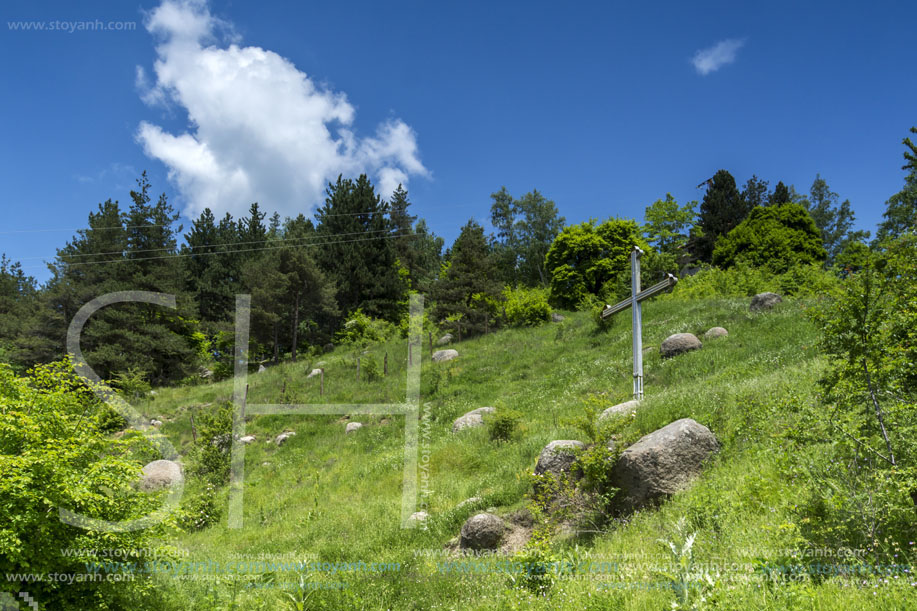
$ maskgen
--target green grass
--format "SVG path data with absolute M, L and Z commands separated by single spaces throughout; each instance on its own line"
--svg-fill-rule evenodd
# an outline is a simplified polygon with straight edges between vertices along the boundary
M 617 563 L 616 569 L 562 576 L 543 597 L 515 585 L 506 573 L 455 574 L 441 572 L 438 554 L 470 515 L 487 507 L 501 514 L 523 507 L 530 488 L 528 476 L 542 447 L 553 439 L 586 439 L 569 421 L 582 413 L 582 400 L 599 392 L 607 406 L 628 400 L 631 394 L 630 317 L 624 313 L 606 332 L 597 332 L 588 314 L 568 313 L 563 323 L 522 330 L 507 330 L 454 345 L 461 357 L 448 364 L 433 364 L 425 353 L 421 387 L 422 401 L 431 420 L 430 435 L 421 439 L 422 452 L 429 456 L 428 528 L 413 530 L 399 528 L 404 444 L 403 416 L 354 416 L 365 428 L 347 437 L 339 416 L 250 416 L 245 428 L 259 439 L 245 453 L 244 528 L 232 531 L 225 525 L 226 489 L 215 496 L 224 518 L 204 531 L 176 534 L 172 542 L 187 552 L 189 561 L 226 564 L 242 555 L 329 562 L 400 563 L 400 571 L 298 574 L 294 571 L 275 571 L 245 576 L 217 575 L 202 580 L 158 574 L 150 608 L 181 609 L 666 609 L 677 599 L 658 570 L 666 552 L 661 540 L 675 540 L 675 525 L 681 518 L 697 538 L 693 550 L 696 565 L 715 565 L 704 605 L 726 609 L 906 609 L 912 588 L 903 578 L 773 582 L 749 573 L 755 562 L 781 559 L 779 551 L 799 545 L 798 511 L 808 483 L 787 469 L 816 451 L 794 441 L 803 406 L 817 406 L 817 382 L 822 366 L 816 329 L 806 320 L 804 302 L 788 300 L 770 314 L 750 315 L 746 300 L 653 301 L 644 306 L 645 367 L 646 400 L 619 434 L 631 441 L 679 418 L 691 417 L 713 430 L 723 448 L 696 484 L 659 507 L 604 525 L 602 532 L 560 536 L 551 544 L 552 553 L 582 567 L 591 562 Z M 389 375 L 374 384 L 356 382 L 354 355 L 341 349 L 317 359 L 282 365 L 249 377 L 249 402 L 399 402 L 405 394 L 406 347 L 399 341 L 371 350 L 380 368 L 384 352 L 389 353 Z M 191 445 L 190 416 L 232 396 L 232 381 L 194 387 L 158 389 L 156 397 L 139 407 L 144 414 L 165 420 L 162 430 L 182 453 Z M 485 427 L 451 435 L 452 419 L 486 404 L 522 413 L 521 432 L 511 442 L 491 442 Z M 711 326 L 726 326 L 730 336 L 705 343 L 702 350 L 662 361 L 657 345 L 671 333 L 690 332 L 700 336 Z M 301 578 L 311 585 L 347 582 L 343 590 L 313 590 L 298 607 L 283 590 Z M 318 379 L 304 379 L 318 360 L 326 361 L 325 396 L 319 398 Z M 287 428 L 298 433 L 279 448 L 268 441 Z M 482 502 L 457 511 L 456 505 L 474 495 Z M 192 479 L 185 494 L 193 495 L 200 485 Z

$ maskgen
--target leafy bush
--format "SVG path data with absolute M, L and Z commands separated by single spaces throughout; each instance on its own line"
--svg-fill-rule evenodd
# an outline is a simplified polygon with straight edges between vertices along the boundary
M 509 441 L 516 434 L 521 418 L 522 414 L 517 411 L 508 409 L 501 409 L 489 417 L 488 428 L 491 440 L 496 441 Z
M 551 308 L 548 302 L 548 291 L 544 289 L 519 287 L 515 288 L 506 286 L 503 291 L 505 315 L 508 325 L 516 327 L 527 327 L 539 325 L 550 320 Z
M 190 472 L 206 481 L 215 485 L 222 485 L 228 481 L 230 465 L 230 454 L 232 443 L 232 433 L 233 409 L 232 404 L 228 402 L 197 414 L 196 423 L 198 432 L 197 441 L 189 456 Z
M 182 503 L 179 522 L 180 526 L 189 531 L 202 530 L 217 522 L 221 515 L 221 508 L 225 505 L 217 500 L 217 488 L 211 483 L 205 483 L 201 490 L 186 496 Z
M 146 374 L 141 370 L 135 367 L 131 367 L 127 372 L 122 371 L 117 374 L 114 379 L 110 381 L 110 385 L 120 391 L 122 395 L 128 401 L 146 396 L 150 392 L 151 387 L 146 378 Z
M 820 484 L 812 489 L 812 495 L 802 511 L 806 536 L 819 544 L 865 548 L 879 559 L 891 559 L 917 537 L 913 516 L 917 498 L 917 348 L 917 236 L 907 234 L 867 258 L 865 268 L 847 278 L 835 299 L 812 312 L 823 333 L 822 347 L 828 358 L 828 368 L 822 380 L 823 403 L 831 408 L 821 415 L 832 442 L 831 461 L 822 469 L 813 472 Z
M 387 321 L 373 318 L 365 314 L 359 308 L 349 316 L 344 325 L 335 336 L 338 343 L 361 347 L 366 347 L 372 344 L 383 342 L 392 336 L 395 331 L 395 326 Z
M 18 583 L 9 575 L 25 573 L 86 573 L 85 563 L 105 560 L 106 549 L 121 549 L 128 560 L 141 560 L 144 547 L 153 547 L 160 527 L 124 532 L 103 532 L 84 529 L 64 522 L 59 516 L 60 508 L 92 518 L 115 522 L 142 518 L 158 506 L 156 496 L 137 492 L 133 485 L 139 477 L 141 464 L 130 457 L 131 439 L 110 440 L 98 426 L 101 402 L 74 374 L 68 361 L 35 367 L 27 377 L 17 377 L 8 365 L 0 364 L 0 495 L 3 517 L 0 523 L 0 591 L 28 591 L 50 609 L 131 608 L 124 599 L 150 587 L 149 581 L 142 578 L 116 584 L 91 581 Z
M 365 380 L 370 382 L 380 380 L 383 376 L 377 361 L 370 355 L 361 356 L 361 369 L 362 375 Z
M 726 235 L 718 239 L 713 254 L 713 264 L 723 267 L 732 267 L 742 260 L 756 267 L 766 268 L 775 273 L 782 273 L 794 266 L 822 263 L 827 257 L 820 232 L 806 209 L 798 204 L 786 203 L 780 205 L 754 208 L 747 218 Z
M 590 294 L 601 296 L 602 288 L 611 281 L 612 287 L 619 276 L 628 269 L 631 250 L 635 245 L 647 252 L 651 250 L 641 235 L 640 227 L 633 220 L 619 219 L 610 219 L 599 225 L 593 220 L 564 228 L 551 245 L 546 258 L 546 267 L 551 276 L 550 291 L 551 301 L 560 307 L 575 308 Z
M 776 292 L 785 295 L 808 296 L 818 296 L 833 292 L 840 286 L 840 280 L 836 275 L 816 265 L 802 265 L 793 267 L 781 274 L 776 274 L 765 268 L 754 267 L 743 261 L 728 269 L 706 267 L 693 275 L 681 278 L 672 292 L 656 299 L 691 300 L 709 298 L 747 297 L 766 291 Z

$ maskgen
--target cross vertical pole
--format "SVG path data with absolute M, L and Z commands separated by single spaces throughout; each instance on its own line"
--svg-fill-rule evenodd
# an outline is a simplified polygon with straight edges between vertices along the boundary
M 640 291 L 640 258 L 643 252 L 640 248 L 634 247 L 631 256 L 632 280 L 632 292 L 631 299 L 633 334 L 633 394 L 635 400 L 642 400 L 644 395 L 643 388 L 642 335 L 642 316 L 641 305 L 637 298 Z

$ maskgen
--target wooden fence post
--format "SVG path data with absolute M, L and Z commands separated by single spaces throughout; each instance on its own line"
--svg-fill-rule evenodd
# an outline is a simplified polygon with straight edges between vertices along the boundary
M 320 380 L 321 385 L 320 388 L 320 396 L 323 396 L 324 392 L 324 369 L 321 369 Z
M 383 374 L 386 375 L 388 374 L 388 353 L 386 352 L 384 356 L 383 370 Z

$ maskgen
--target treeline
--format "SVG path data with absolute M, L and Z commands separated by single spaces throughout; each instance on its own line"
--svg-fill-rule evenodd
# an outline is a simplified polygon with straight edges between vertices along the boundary
M 5 256 L 0 260 L 0 359 L 21 368 L 63 356 L 68 325 L 78 310 L 90 300 L 114 291 L 135 290 L 176 294 L 176 309 L 136 303 L 115 304 L 97 312 L 83 331 L 82 348 L 90 363 L 105 379 L 127 374 L 159 384 L 230 373 L 236 294 L 252 294 L 251 360 L 295 359 L 305 351 L 315 353 L 346 335 L 347 321 L 374 319 L 405 329 L 410 292 L 425 293 L 432 326 L 464 338 L 510 324 L 538 324 L 550 317 L 550 306 L 577 309 L 608 302 L 629 291 L 629 252 L 635 244 L 645 250 L 643 273 L 647 284 L 666 272 L 689 274 L 706 266 L 750 265 L 780 274 L 800 265 L 821 266 L 843 275 L 860 268 L 871 247 L 917 227 L 917 176 L 914 144 L 906 137 L 905 187 L 888 200 L 886 214 L 871 245 L 869 232 L 853 230 L 854 210 L 817 175 L 806 196 L 778 181 L 773 188 L 754 175 L 739 189 L 731 173 L 722 169 L 707 181 L 703 201 L 680 204 L 669 195 L 645 208 L 643 224 L 631 219 L 591 220 L 567 227 L 555 203 L 536 190 L 517 198 L 503 188 L 491 195 L 491 235 L 472 218 L 449 248 L 412 212 L 408 192 L 400 187 L 384 201 L 365 175 L 328 184 L 325 201 L 311 219 L 302 214 L 290 219 L 267 215 L 256 202 L 244 218 L 217 217 L 205 209 L 186 233 L 165 194 L 153 201 L 147 175 L 142 175 L 126 209 L 114 200 L 103 202 L 50 264 L 51 277 L 42 287 Z

